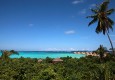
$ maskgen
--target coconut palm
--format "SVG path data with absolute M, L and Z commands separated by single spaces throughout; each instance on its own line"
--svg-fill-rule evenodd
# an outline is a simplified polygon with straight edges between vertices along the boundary
M 5 60 L 9 58 L 10 55 L 14 54 L 18 54 L 19 53 L 13 50 L 9 51 L 5 50 L 0 52 L 2 53 L 1 58 L 1 59 Z
M 102 60 L 103 60 L 105 56 L 103 55 L 108 51 L 102 46 L 104 45 L 100 45 L 100 46 L 96 51 L 92 51 L 97 54 L 98 54 L 100 58 L 100 62 L 102 62 Z
M 98 22 L 98 24 L 95 31 L 97 32 L 95 33 L 99 33 L 103 32 L 104 35 L 107 34 L 109 40 L 112 48 L 113 54 L 115 55 L 113 48 L 112 42 L 109 35 L 109 31 L 110 29 L 113 30 L 113 26 L 111 25 L 114 25 L 114 21 L 107 16 L 111 15 L 115 10 L 115 9 L 109 9 L 108 11 L 108 5 L 110 1 L 109 0 L 105 0 L 103 3 L 98 6 L 97 4 L 96 9 L 91 9 L 91 11 L 95 14 L 87 17 L 88 18 L 92 18 L 93 20 L 87 25 L 89 26 L 94 23 Z

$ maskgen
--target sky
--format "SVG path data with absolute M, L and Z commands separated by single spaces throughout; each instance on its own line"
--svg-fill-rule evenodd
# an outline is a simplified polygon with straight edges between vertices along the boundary
M 102 34 L 103 33 L 97 34 L 95 31 L 96 25 L 98 24 L 94 24 L 89 27 L 88 28 L 88 23 L 92 20 L 85 17 L 92 14 L 90 10 L 90 9 L 95 7 L 95 4 L 100 4 L 104 0 L 0 0 L 0 50 L 12 50 L 10 49 L 17 50 L 21 50 L 36 51 L 40 51 L 44 50 L 48 51 L 67 50 L 71 50 L 69 51 L 76 50 L 94 50 L 98 48 L 100 44 L 109 49 L 111 47 L 108 39 L 107 36 Z M 115 45 L 115 25 L 113 26 L 114 30 L 109 33 L 114 47 Z M 115 0 L 111 0 L 111 3 L 109 4 L 109 8 L 115 8 Z M 110 16 L 109 17 L 115 21 L 115 13 Z

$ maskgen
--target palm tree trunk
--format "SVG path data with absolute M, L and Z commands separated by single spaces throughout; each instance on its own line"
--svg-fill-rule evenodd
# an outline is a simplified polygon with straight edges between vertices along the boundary
M 113 54 L 115 57 L 115 54 L 112 42 L 108 33 L 107 31 L 107 35 L 110 42 Z

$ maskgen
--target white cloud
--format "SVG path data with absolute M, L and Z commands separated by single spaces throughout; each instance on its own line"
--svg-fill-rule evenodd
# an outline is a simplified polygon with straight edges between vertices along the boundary
M 61 49 L 57 48 L 47 48 L 49 49 L 45 49 L 45 51 L 61 51 Z
M 73 51 L 77 49 L 71 48 L 68 50 Z
M 86 9 L 82 9 L 79 13 L 80 14 L 85 14 L 86 13 Z
M 73 48 L 49 48 L 45 49 L 45 51 L 77 51 L 77 49 Z
M 71 3 L 73 4 L 83 3 L 83 0 L 76 0 Z
M 70 31 L 65 31 L 65 34 L 75 34 L 75 31 L 73 30 L 68 30 Z
M 54 49 L 53 48 L 50 48 L 46 49 L 46 51 L 50 51 Z
M 29 24 L 29 28 L 30 27 L 34 26 L 34 24 Z

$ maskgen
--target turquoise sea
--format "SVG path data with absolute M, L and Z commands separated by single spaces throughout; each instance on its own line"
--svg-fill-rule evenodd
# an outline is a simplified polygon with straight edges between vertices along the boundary
M 50 51 L 52 52 L 40 51 L 18 51 L 19 55 L 14 54 L 9 57 L 12 58 L 18 58 L 22 57 L 27 58 L 43 58 L 43 59 L 47 57 L 54 58 L 67 57 L 68 56 L 74 58 L 86 57 L 85 56 L 84 54 L 75 54 L 71 52 L 54 52 Z M 0 55 L 1 57 L 1 52 Z

